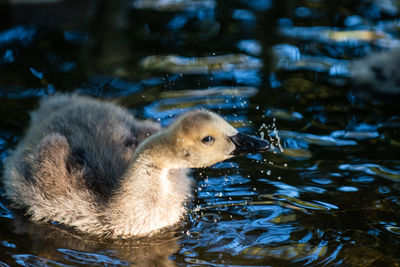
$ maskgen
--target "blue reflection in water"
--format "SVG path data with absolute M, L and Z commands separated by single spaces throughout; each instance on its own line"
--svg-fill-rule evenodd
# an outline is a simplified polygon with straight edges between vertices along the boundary
M 299 7 L 295 9 L 294 14 L 298 17 L 304 18 L 308 17 L 312 15 L 312 10 L 308 9 L 310 8 L 304 7 Z
M 260 86 L 262 81 L 259 70 L 231 70 L 233 71 L 225 72 L 216 72 L 212 74 L 213 78 L 217 80 L 228 80 L 235 81 L 237 84 L 251 86 Z
M 319 194 L 322 194 L 326 192 L 328 190 L 319 187 L 311 186 L 306 186 L 301 188 L 305 191 L 316 193 Z
M 270 181 L 269 183 L 277 188 L 276 194 L 291 197 L 299 197 L 299 189 L 293 186 L 280 182 L 274 181 Z
M 17 26 L 15 27 L 5 31 L 0 32 L 0 45 L 5 45 L 17 42 L 21 45 L 26 46 L 30 45 L 36 35 L 37 30 L 33 27 L 27 26 Z
M 15 260 L 15 262 L 22 266 L 71 266 L 69 265 L 63 264 L 53 260 L 48 259 L 34 255 L 28 254 L 18 254 L 16 255 L 12 255 L 12 256 Z
M 9 99 L 19 99 L 36 98 L 44 96 L 51 94 L 54 94 L 56 91 L 53 85 L 48 83 L 47 87 L 41 88 L 32 88 L 10 87 L 4 87 L 0 88 L 2 89 L 0 93 L 0 98 Z
M 80 264 L 108 265 L 129 266 L 130 264 L 129 262 L 120 260 L 109 256 L 97 253 L 93 253 L 76 251 L 67 249 L 56 249 L 67 256 L 64 257 L 72 262 Z
M 359 183 L 370 183 L 374 181 L 376 179 L 370 176 L 359 176 L 361 177 L 353 178 L 352 177 L 352 181 Z
M 240 9 L 236 9 L 232 15 L 233 20 L 234 19 L 241 20 L 255 21 L 256 19 L 256 17 L 254 13 L 249 10 Z
M 313 178 L 315 179 L 310 179 L 315 183 L 317 183 L 323 185 L 327 185 L 332 183 L 333 181 L 331 179 L 323 178 Z
M 213 110 L 232 110 L 234 114 L 224 116 L 225 120 L 231 121 L 242 122 L 243 124 L 247 122 L 246 109 L 248 106 L 248 97 L 254 94 L 249 91 L 243 91 L 242 95 L 240 89 L 237 94 L 238 95 L 225 93 L 222 89 L 220 94 L 214 94 L 220 89 L 216 88 L 215 91 L 210 91 L 211 96 L 204 95 L 204 90 L 197 90 L 199 93 L 196 97 L 196 90 L 189 91 L 189 93 L 182 91 L 183 92 L 175 91 L 177 96 L 157 100 L 144 107 L 144 115 L 149 118 L 154 118 L 160 121 L 163 126 L 167 125 L 172 121 L 175 116 L 194 109 L 205 108 Z M 231 90 L 235 90 L 234 86 Z
M 246 5 L 250 8 L 251 8 L 256 11 L 265 11 L 271 8 L 272 8 L 273 4 L 274 3 L 270 0 L 259 0 L 245 1 L 241 0 L 242 4 Z
M 84 33 L 83 31 L 75 30 L 65 30 L 64 33 L 64 39 L 72 43 L 76 43 L 81 44 L 86 42 L 90 39 L 89 38 L 88 34 Z
M 346 170 L 356 172 L 362 172 L 370 175 L 374 175 L 391 180 L 396 181 L 400 181 L 400 171 L 394 170 L 377 164 L 371 163 L 365 163 L 363 164 L 343 164 L 339 165 L 338 169 L 342 170 Z
M 237 47 L 242 51 L 246 52 L 248 54 L 253 56 L 257 56 L 261 55 L 262 51 L 262 47 L 260 43 L 256 40 L 249 39 L 245 40 L 242 40 L 237 43 Z
M 157 0 L 152 1 L 144 0 L 135 0 L 131 5 L 132 8 L 137 9 L 147 9 L 161 11 L 173 11 L 177 12 L 177 11 L 189 13 L 193 12 L 197 12 L 205 10 L 214 10 L 217 4 L 215 0 L 203 0 L 191 1 Z
M 115 97 L 126 96 L 139 91 L 143 89 L 143 85 L 139 82 L 135 82 L 127 81 L 123 79 L 115 77 L 107 76 L 93 76 L 88 80 L 80 86 L 75 90 L 81 94 L 93 95 L 97 96 L 110 97 Z M 156 80 L 155 81 L 160 82 Z
M 228 161 L 225 161 L 217 163 L 210 167 L 210 168 L 215 169 L 226 169 L 233 168 L 237 168 L 240 166 L 237 163 Z
M 8 208 L 6 208 L 4 204 L 0 202 L 0 217 L 5 218 L 12 219 L 13 217 L 13 216 L 11 212 Z
M 181 13 L 171 18 L 171 20 L 165 25 L 168 29 L 173 31 L 177 31 L 183 28 L 189 21 L 196 20 L 203 21 L 203 23 L 205 23 L 204 21 L 208 21 L 213 24 L 216 23 L 215 18 L 214 9 L 210 8 L 212 9 L 198 9 L 192 10 L 189 12 Z
M 386 186 L 379 186 L 378 189 L 379 192 L 383 194 L 387 194 L 391 192 L 391 190 Z
M 16 248 L 16 245 L 12 243 L 6 242 L 8 241 L 2 241 L 0 242 L 3 246 L 11 248 Z
M 38 71 L 32 67 L 31 66 L 30 70 L 33 75 L 34 76 L 39 79 L 43 79 L 43 73 Z
M 167 25 L 168 29 L 173 30 L 178 30 L 184 27 L 184 25 L 189 21 L 187 20 L 191 19 L 191 16 L 177 15 L 169 21 Z
M 291 138 L 298 141 L 305 142 L 309 144 L 312 144 L 324 146 L 352 146 L 357 145 L 357 142 L 353 140 L 347 140 L 331 137 L 333 136 L 314 135 L 316 134 L 304 133 L 296 132 L 292 131 L 280 130 L 279 135 L 282 139 L 286 140 L 287 138 Z
M 339 209 L 339 207 L 330 203 L 324 202 L 325 201 L 314 200 L 314 202 L 320 204 L 325 207 L 329 209 Z
M 0 64 L 5 63 L 9 63 L 14 62 L 14 58 L 13 51 L 11 49 L 7 49 L 4 53 L 4 54 L 1 59 L 1 56 L 0 59 Z
M 359 190 L 355 187 L 351 186 L 343 186 L 338 188 L 337 189 L 337 190 L 345 192 L 355 192 Z

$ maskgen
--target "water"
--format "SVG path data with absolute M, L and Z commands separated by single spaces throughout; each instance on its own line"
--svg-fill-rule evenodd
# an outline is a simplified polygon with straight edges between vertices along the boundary
M 397 1 L 290 1 L 254 0 L 216 1 L 208 0 L 186 1 L 74 1 L 32 4 L 0 4 L 0 156 L 3 161 L 21 138 L 29 120 L 29 111 L 35 108 L 41 96 L 58 92 L 77 92 L 119 102 L 138 117 L 157 120 L 167 126 L 175 116 L 194 108 L 208 108 L 220 114 L 241 131 L 274 139 L 274 151 L 239 157 L 192 173 L 196 181 L 194 202 L 188 204 L 188 216 L 181 224 L 161 235 L 145 239 L 119 240 L 103 240 L 83 235 L 63 226 L 49 223 L 35 224 L 12 210 L 7 199 L 0 198 L 0 266 L 188 266 L 263 266 L 294 265 L 400 266 L 400 134 L 398 95 L 379 93 L 368 87 L 356 87 L 351 82 L 352 62 L 373 52 L 399 46 L 398 22 L 399 8 Z

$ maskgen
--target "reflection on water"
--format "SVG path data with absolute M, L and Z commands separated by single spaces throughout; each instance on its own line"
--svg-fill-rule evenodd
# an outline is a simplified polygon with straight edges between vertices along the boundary
M 143 59 L 141 63 L 145 69 L 156 69 L 174 73 L 191 74 L 197 74 L 208 73 L 218 71 L 228 71 L 244 69 L 258 69 L 262 67 L 261 60 L 253 57 L 241 54 L 226 54 L 228 55 L 196 58 L 185 58 L 174 55 L 164 56 L 156 55 L 158 56 L 150 56 Z
M 149 238 L 145 240 L 104 240 L 92 239 L 73 232 L 71 229 L 60 229 L 49 224 L 43 225 L 35 225 L 31 223 L 25 218 L 16 215 L 13 220 L 12 225 L 12 234 L 21 238 L 14 245 L 4 240 L 2 245 L 13 251 L 12 257 L 16 263 L 25 266 L 40 266 L 47 264 L 52 266 L 64 263 L 70 266 L 80 264 L 91 266 L 129 266 L 132 264 L 136 264 L 140 266 L 152 266 L 156 263 L 162 266 L 174 266 L 174 264 L 169 258 L 170 255 L 177 252 L 179 248 L 177 242 L 179 236 L 174 230 L 154 238 Z M 24 238 L 30 241 L 24 244 Z M 25 252 L 30 250 L 30 254 Z
M 178 11 L 185 10 L 183 11 L 193 10 L 193 11 L 204 8 L 209 9 L 214 9 L 217 3 L 213 0 L 156 0 L 133 0 L 132 3 L 132 7 L 136 9 L 154 9 L 160 11 Z
M 319 26 L 311 27 L 289 27 L 285 26 L 280 28 L 281 32 L 283 35 L 297 39 L 302 39 L 308 41 L 328 43 L 333 42 L 346 42 L 346 45 L 355 46 L 359 45 L 358 42 L 373 42 L 380 39 L 392 39 L 390 35 L 383 32 L 378 31 L 360 30 L 347 30 L 343 31 L 329 27 L 323 27 Z
M 101 240 L 83 235 L 56 223 L 34 224 L 12 208 L 6 199 L 0 197 L 0 266 L 47 266 L 218 266 L 225 265 L 248 266 L 325 265 L 363 266 L 400 266 L 400 161 L 400 122 L 396 82 L 390 90 L 382 87 L 379 94 L 369 86 L 355 86 L 350 80 L 365 55 L 399 46 L 398 19 L 399 7 L 397 1 L 270 1 L 153 0 L 83 1 L 72 0 L 48 3 L 16 1 L 0 5 L 0 64 L 0 152 L 1 164 L 22 136 L 29 120 L 29 111 L 36 107 L 40 97 L 58 92 L 74 92 L 117 101 L 138 117 L 157 120 L 165 126 L 181 113 L 196 108 L 207 108 L 219 113 L 242 132 L 252 132 L 272 140 L 275 150 L 231 159 L 208 168 L 192 171 L 196 181 L 194 201 L 187 204 L 188 216 L 177 226 L 156 237 L 127 240 Z
M 348 77 L 350 74 L 349 65 L 348 61 L 340 59 L 334 59 L 329 57 L 313 56 L 308 55 L 306 56 L 300 54 L 300 50 L 296 47 L 291 45 L 285 44 L 281 44 L 273 47 L 273 49 L 275 56 L 278 60 L 276 64 L 276 69 L 280 70 L 295 71 L 308 70 L 318 72 L 325 72 L 332 76 L 339 76 Z

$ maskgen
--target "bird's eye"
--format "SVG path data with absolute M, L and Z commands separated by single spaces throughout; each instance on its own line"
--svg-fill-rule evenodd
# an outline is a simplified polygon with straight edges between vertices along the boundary
M 215 138 L 211 136 L 207 136 L 203 138 L 202 141 L 203 144 L 210 146 L 214 143 L 215 139 Z

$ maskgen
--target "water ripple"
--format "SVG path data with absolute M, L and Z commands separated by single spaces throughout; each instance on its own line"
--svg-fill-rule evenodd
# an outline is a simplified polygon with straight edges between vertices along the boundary
M 325 256 L 328 250 L 327 246 L 322 244 L 317 246 L 306 244 L 298 243 L 300 244 L 283 245 L 272 247 L 264 247 L 256 246 L 245 249 L 242 253 L 262 258 L 271 257 L 275 258 L 280 259 L 288 260 L 292 262 L 302 262 L 302 264 L 310 264 L 319 259 Z
M 223 95 L 229 96 L 250 97 L 254 96 L 259 90 L 255 87 L 235 87 L 219 86 L 217 87 L 213 87 L 201 89 L 192 89 L 176 91 L 170 91 L 164 92 L 160 95 L 164 98 L 173 98 L 178 97 L 176 98 L 197 97 L 213 97 Z
M 262 45 L 256 40 L 250 39 L 246 39 L 248 40 L 241 40 L 241 41 L 237 43 L 237 46 L 240 50 L 245 52 L 250 55 L 255 56 L 260 56 L 262 52 Z
M 65 258 L 75 263 L 83 264 L 102 265 L 108 265 L 108 264 L 112 265 L 129 266 L 129 262 L 124 261 L 101 254 L 97 253 L 82 252 L 66 249 L 59 249 L 57 250 L 66 255 Z
M 267 110 L 265 114 L 269 117 L 275 117 L 282 120 L 295 121 L 299 121 L 304 119 L 304 117 L 301 113 L 294 111 L 290 111 L 283 109 L 272 108 L 268 110 Z
M 70 265 L 66 265 L 59 262 L 41 257 L 35 255 L 27 254 L 19 254 L 15 255 L 11 255 L 19 265 L 26 266 L 72 266 Z
M 9 99 L 18 99 L 35 98 L 42 97 L 51 94 L 55 93 L 55 87 L 51 85 L 46 86 L 48 87 L 42 88 L 31 88 L 9 87 L 0 87 L 0 98 Z
M 259 91 L 254 87 L 213 87 L 208 89 L 204 89 L 175 91 L 162 92 L 160 100 L 153 101 L 153 102 L 145 107 L 144 110 L 146 117 L 159 119 L 163 125 L 168 125 L 171 118 L 184 112 L 198 108 L 204 108 L 218 110 L 235 110 L 234 113 L 225 117 L 229 121 L 242 122 L 242 125 L 234 125 L 234 127 L 243 126 L 247 122 L 247 118 L 244 114 L 245 112 L 244 108 L 248 107 L 249 103 L 247 99 Z
M 279 136 L 284 139 L 289 138 L 306 142 L 306 143 L 311 144 L 323 146 L 352 146 L 357 145 L 357 142 L 353 140 L 345 140 L 328 136 L 317 135 L 308 133 L 303 133 L 291 131 L 284 130 L 280 130 L 279 132 Z
M 216 6 L 216 0 L 201 0 L 187 1 L 165 0 L 132 0 L 132 8 L 137 9 L 152 9 L 160 11 L 196 11 L 200 9 L 214 9 Z
M 0 45 L 7 45 L 16 42 L 20 44 L 21 45 L 26 46 L 30 45 L 36 35 L 37 31 L 36 28 L 28 26 L 16 26 L 16 27 L 0 32 Z
M 274 200 L 283 201 L 301 208 L 307 209 L 324 211 L 328 211 L 332 209 L 337 209 L 339 208 L 331 204 L 319 201 L 314 203 L 309 201 L 302 200 L 298 198 L 286 196 L 287 195 L 262 195 L 259 197 L 261 197 Z
M 367 163 L 363 164 L 342 164 L 337 167 L 341 170 L 360 172 L 362 172 L 371 175 L 375 175 L 392 181 L 399 182 L 400 180 L 400 171 L 390 169 L 377 164 Z
M 400 237 L 400 227 L 395 226 L 391 225 L 387 225 L 385 228 L 390 232 L 396 235 L 399 235 Z
M 228 54 L 226 55 L 203 57 L 184 57 L 176 55 L 155 55 L 144 58 L 141 63 L 144 69 L 151 69 L 164 71 L 172 73 L 185 74 L 206 74 L 214 72 L 238 70 L 241 69 L 258 69 L 262 67 L 262 62 L 260 59 L 242 54 Z
M 5 241 L 1 241 L 0 243 L 4 246 L 10 248 L 16 248 L 16 245 L 12 243 L 8 242 L 4 240 Z
M 296 47 L 291 45 L 285 44 L 281 44 L 273 47 L 273 51 L 277 62 L 275 68 L 279 70 L 294 71 L 301 71 L 305 70 L 317 72 L 324 72 L 328 73 L 332 76 L 350 77 L 349 61 L 345 60 L 336 59 L 328 57 L 315 56 L 305 55 L 301 55 L 300 50 Z
M 325 43 L 345 43 L 350 46 L 357 47 L 363 42 L 373 42 L 380 39 L 383 39 L 388 42 L 395 39 L 386 33 L 381 31 L 367 30 L 344 30 L 339 28 L 335 28 L 322 26 L 305 27 L 287 26 L 281 26 L 280 29 L 280 33 L 285 36 L 305 41 L 317 41 Z
M 13 217 L 12 213 L 11 212 L 4 204 L 0 202 L 0 217 L 5 218 L 12 219 Z
M 379 137 L 379 133 L 376 131 L 349 131 L 340 130 L 336 131 L 332 131 L 331 136 L 335 138 L 348 139 L 356 139 L 360 140 L 369 139 L 374 139 Z
M 106 97 L 117 97 L 126 96 L 134 93 L 140 91 L 143 87 L 142 83 L 136 82 L 127 81 L 123 79 L 115 77 L 103 76 L 92 76 L 91 78 L 80 85 L 80 86 L 75 90 L 81 94 L 92 95 Z

